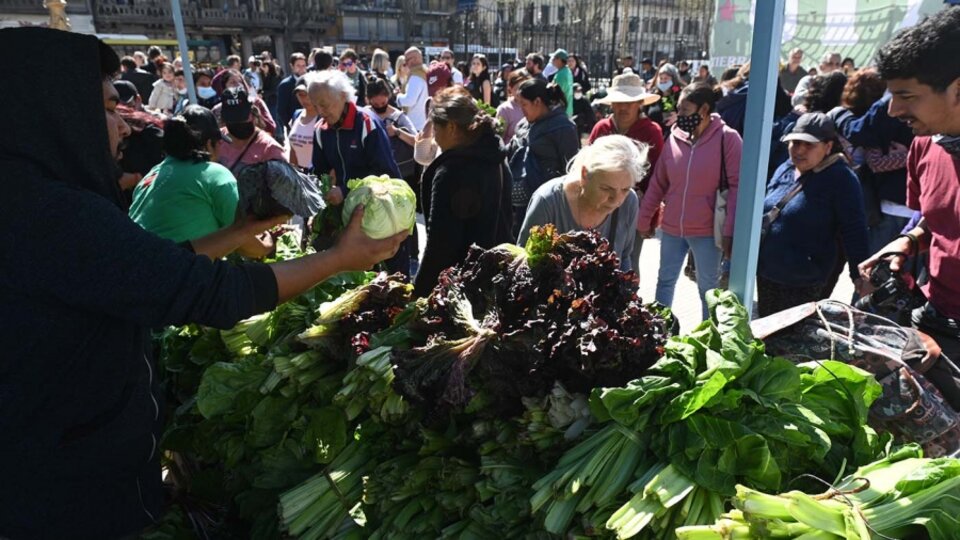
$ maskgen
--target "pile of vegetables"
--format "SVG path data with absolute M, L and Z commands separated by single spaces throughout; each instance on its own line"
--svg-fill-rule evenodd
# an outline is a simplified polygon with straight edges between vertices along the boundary
M 954 458 L 923 459 L 919 445 L 908 444 L 884 458 L 861 467 L 825 492 L 812 495 L 797 490 L 778 495 L 768 494 L 739 485 L 733 501 L 735 509 L 725 514 L 712 525 L 684 527 L 677 530 L 677 537 L 682 540 L 720 540 L 734 538 L 791 538 L 833 540 L 868 540 L 880 538 L 947 540 L 957 538 L 960 528 L 960 461 Z
M 171 420 L 162 442 L 177 502 L 151 537 L 206 537 L 270 539 L 369 538 L 377 539 L 598 537 L 603 538 L 868 538 L 878 530 L 895 535 L 921 526 L 931 533 L 954 530 L 959 490 L 954 461 L 922 461 L 913 449 L 891 450 L 890 438 L 866 426 L 867 412 L 881 388 L 867 372 L 831 360 L 799 365 L 767 355 L 749 331 L 747 314 L 732 293 L 714 291 L 707 297 L 712 317 L 688 335 L 670 338 L 670 312 L 640 303 L 635 273 L 622 271 L 608 243 L 595 233 L 558 234 L 549 226 L 534 230 L 525 248 L 507 245 L 488 250 L 472 249 L 463 263 L 444 272 L 428 298 L 412 299 L 411 287 L 402 277 L 359 273 L 338 275 L 302 296 L 225 331 L 192 326 L 167 329 L 158 340 Z M 844 478 L 824 496 L 797 495 L 819 492 L 835 478 Z M 297 256 L 294 242 L 280 256 Z
M 553 533 L 607 531 L 621 538 L 672 538 L 676 527 L 714 522 L 723 513 L 725 500 L 736 493 L 736 484 L 775 491 L 807 473 L 835 479 L 849 467 L 867 463 L 880 456 L 888 440 L 866 425 L 868 409 L 882 389 L 868 372 L 831 360 L 797 366 L 784 359 L 766 356 L 761 343 L 753 339 L 745 310 L 730 292 L 710 291 L 707 300 L 712 317 L 687 336 L 673 338 L 665 347 L 664 356 L 641 377 L 622 387 L 594 389 L 589 403 L 602 428 L 562 456 L 556 468 L 533 484 L 532 509 L 542 516 L 544 529 Z

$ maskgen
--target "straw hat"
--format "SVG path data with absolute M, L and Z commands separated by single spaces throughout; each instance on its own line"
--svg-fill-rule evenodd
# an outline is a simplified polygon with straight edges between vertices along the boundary
M 659 95 L 647 92 L 642 79 L 636 73 L 625 73 L 614 78 L 611 86 L 608 90 L 608 95 L 604 98 L 598 101 L 603 104 L 640 102 L 645 106 L 655 103 L 661 99 Z

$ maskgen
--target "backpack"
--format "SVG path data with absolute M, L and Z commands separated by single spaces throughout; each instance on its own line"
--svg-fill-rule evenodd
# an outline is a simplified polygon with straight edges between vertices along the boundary
M 805 304 L 753 322 L 752 327 L 756 336 L 764 341 L 768 353 L 782 356 L 798 363 L 832 358 L 860 368 L 873 374 L 882 387 L 882 393 L 872 405 L 870 411 L 870 423 L 872 427 L 892 433 L 898 442 L 918 442 L 928 457 L 945 456 L 960 450 L 960 415 L 946 401 L 941 393 L 925 375 L 939 360 L 938 356 L 929 352 L 919 333 L 882 317 L 861 311 L 836 301 L 825 300 L 818 302 Z
M 526 208 L 535 188 L 548 180 L 533 152 L 528 137 L 524 137 L 519 143 L 518 147 L 510 156 L 508 163 L 512 178 L 511 193 L 511 200 L 514 207 Z
M 390 141 L 394 157 L 400 170 L 401 177 L 405 179 L 412 177 L 415 173 L 416 162 L 414 160 L 414 147 L 406 143 L 398 137 L 390 137 Z M 383 120 L 385 125 L 392 124 L 398 127 L 400 118 L 404 117 L 404 113 L 399 112 L 394 116 L 389 116 Z
M 514 207 L 526 207 L 534 191 L 547 181 L 550 180 L 532 150 L 532 142 L 529 130 L 525 136 L 519 139 L 515 135 L 514 140 L 518 141 L 516 149 L 511 153 L 508 163 L 513 180 L 511 198 Z M 562 124 L 539 133 L 538 138 L 568 127 Z

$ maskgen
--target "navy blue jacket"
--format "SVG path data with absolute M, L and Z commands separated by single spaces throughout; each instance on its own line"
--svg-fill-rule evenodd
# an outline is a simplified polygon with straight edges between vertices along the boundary
M 287 127 L 291 120 L 295 111 L 300 108 L 300 106 L 294 94 L 294 90 L 297 79 L 296 75 L 289 75 L 280 82 L 277 88 L 277 117 L 276 119 L 279 132 L 282 125 L 282 132 L 286 132 Z
M 318 122 L 314 137 L 313 166 L 315 174 L 319 175 L 334 170 L 337 184 L 346 192 L 346 181 L 371 175 L 388 175 L 394 178 L 402 178 L 400 171 L 393 154 L 391 144 L 382 120 L 377 116 L 357 107 L 352 102 L 348 102 L 341 120 L 336 126 L 332 126 L 322 119 Z
M 805 174 L 803 189 L 784 208 L 779 218 L 773 222 L 761 246 L 757 274 L 773 282 L 793 287 L 803 287 L 825 284 L 837 261 L 837 236 L 842 239 L 852 279 L 858 279 L 857 265 L 869 256 L 866 220 L 862 194 L 856 175 L 842 159 L 817 172 L 811 171 Z M 780 166 L 768 184 L 764 207 L 765 213 L 781 201 L 796 186 L 795 167 L 789 160 Z
M 894 141 L 909 148 L 914 138 L 913 132 L 905 122 L 889 116 L 888 108 L 891 95 L 887 94 L 871 106 L 865 115 L 847 124 L 842 134 L 854 147 L 873 148 L 886 151 Z M 874 174 L 875 188 L 878 199 L 906 205 L 906 168 Z

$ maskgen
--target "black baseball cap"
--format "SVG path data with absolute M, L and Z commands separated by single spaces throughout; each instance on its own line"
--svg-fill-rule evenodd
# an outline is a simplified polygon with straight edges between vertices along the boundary
M 189 105 L 179 114 L 192 129 L 200 132 L 202 142 L 223 140 L 227 142 L 232 142 L 232 139 L 221 131 L 216 118 L 210 110 L 202 106 L 196 105 Z
M 221 111 L 221 118 L 225 124 L 236 123 L 245 123 L 250 121 L 250 115 L 252 108 L 252 104 L 249 99 L 247 92 L 242 88 L 229 88 L 224 90 L 221 99 L 222 106 Z
M 824 113 L 816 112 L 803 114 L 796 122 L 792 130 L 781 138 L 781 141 L 786 142 L 796 140 L 812 143 L 825 142 L 835 140 L 837 136 L 836 128 L 833 120 Z
M 643 58 L 641 62 L 641 64 L 648 64 L 652 66 L 653 64 L 653 62 L 651 58 Z
M 139 94 L 137 88 L 132 82 L 125 80 L 117 80 L 113 82 L 114 87 L 118 92 L 120 103 L 125 104 L 131 104 Z

